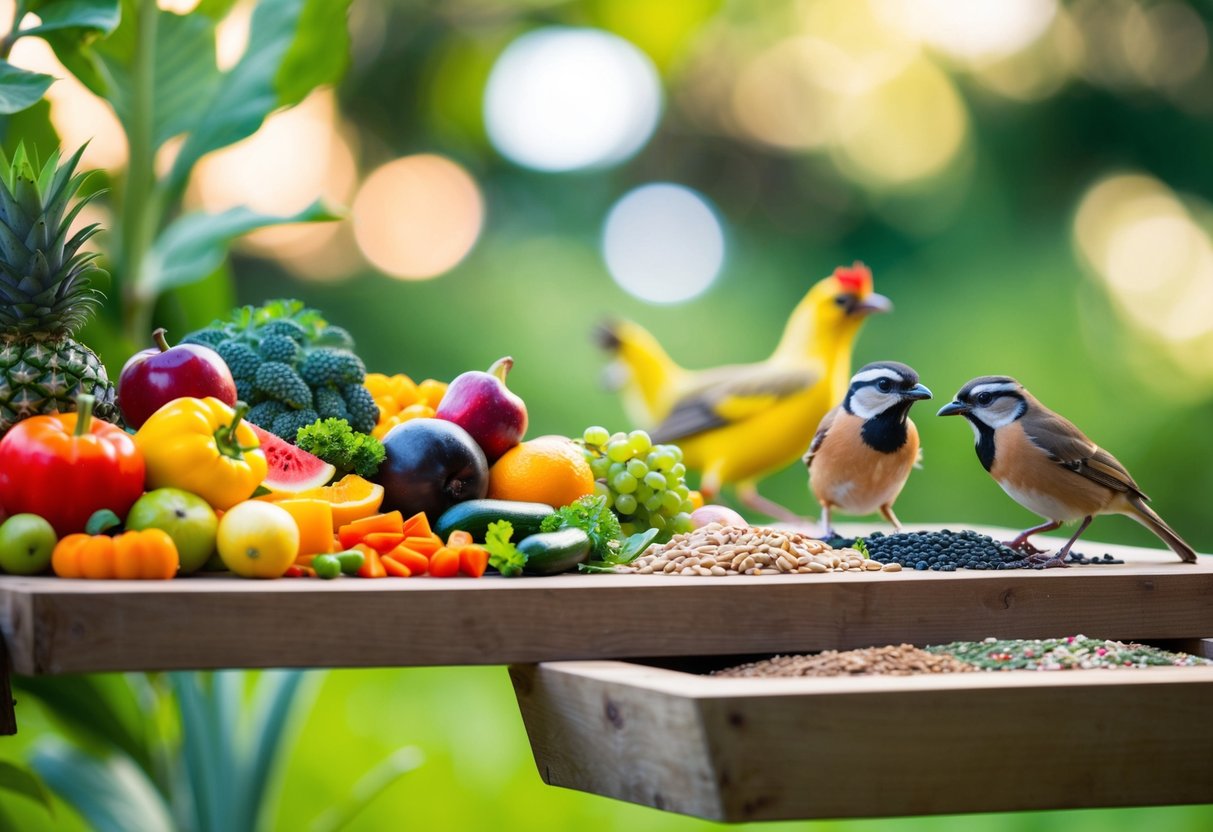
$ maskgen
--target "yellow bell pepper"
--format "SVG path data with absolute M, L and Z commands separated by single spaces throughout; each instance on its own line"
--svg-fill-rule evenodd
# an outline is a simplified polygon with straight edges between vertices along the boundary
M 266 477 L 268 466 L 257 436 L 249 425 L 241 422 L 249 406 L 239 401 L 235 410 L 217 398 L 209 397 L 202 399 L 185 397 L 171 401 L 155 412 L 135 434 L 134 440 L 145 460 L 147 488 L 152 489 L 167 487 L 178 488 L 200 496 L 216 509 L 225 510 L 249 498 Z

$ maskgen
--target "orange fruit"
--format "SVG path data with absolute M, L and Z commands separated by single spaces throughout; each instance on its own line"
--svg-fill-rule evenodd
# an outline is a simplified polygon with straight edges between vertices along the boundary
M 558 508 L 594 492 L 594 477 L 581 449 L 568 438 L 561 436 L 544 436 L 520 444 L 505 453 L 490 469 L 488 497 L 494 499 L 545 503 Z
M 275 495 L 267 495 L 258 499 L 276 502 L 284 498 L 292 500 L 322 500 L 332 505 L 332 529 L 335 533 L 341 526 L 377 513 L 384 498 L 384 490 L 382 486 L 371 482 L 355 474 L 349 474 L 334 484 L 291 494 L 285 494 L 275 500 Z

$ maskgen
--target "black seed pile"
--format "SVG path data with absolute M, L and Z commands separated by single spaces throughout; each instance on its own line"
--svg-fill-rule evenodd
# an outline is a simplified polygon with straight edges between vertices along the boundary
M 940 571 L 954 571 L 958 569 L 995 570 L 1000 569 L 1026 568 L 1041 569 L 1042 565 L 1025 562 L 1025 555 L 1009 548 L 988 536 L 969 530 L 957 532 L 945 529 L 940 531 L 902 532 L 888 535 L 878 532 L 862 540 L 871 558 L 882 563 L 896 562 L 906 569 Z M 1089 557 L 1072 550 L 1067 561 L 1070 565 L 1120 564 L 1125 562 L 1107 555 Z M 855 540 L 836 537 L 827 541 L 834 549 L 855 545 Z
M 887 535 L 877 532 L 864 540 L 871 558 L 883 563 L 897 562 L 907 569 L 941 571 L 954 571 L 961 568 L 985 570 L 1017 567 L 1012 565 L 1022 561 L 1024 556 L 987 536 L 971 531 L 954 532 L 949 530 L 905 532 Z

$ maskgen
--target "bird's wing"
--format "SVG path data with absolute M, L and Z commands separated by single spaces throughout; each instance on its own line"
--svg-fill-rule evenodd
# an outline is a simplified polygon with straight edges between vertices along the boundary
M 811 466 L 814 456 L 820 448 L 841 407 L 837 406 L 828 412 L 822 419 L 812 440 L 808 450 L 802 459 L 806 466 Z
M 765 411 L 783 399 L 808 389 L 820 379 L 821 374 L 810 368 L 773 367 L 765 363 L 722 367 L 701 374 L 696 385 L 680 397 L 665 420 L 651 432 L 655 443 L 673 442 L 715 428 L 743 421 Z
M 1094 443 L 1069 421 L 1057 414 L 1047 411 L 1043 412 L 1031 412 L 1022 419 L 1025 432 L 1031 441 L 1047 453 L 1054 462 L 1110 489 L 1122 493 L 1129 492 L 1148 499 L 1125 468 L 1117 459 Z

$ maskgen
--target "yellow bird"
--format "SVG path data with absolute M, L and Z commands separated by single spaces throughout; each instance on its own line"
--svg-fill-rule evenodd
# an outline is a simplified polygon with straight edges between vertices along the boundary
M 749 508 L 778 519 L 802 523 L 803 518 L 758 493 L 757 483 L 761 478 L 801 459 L 824 415 L 845 395 L 850 378 L 853 344 L 868 314 L 892 311 L 890 300 L 872 291 L 872 276 L 867 266 L 857 262 L 816 283 L 793 310 L 773 354 L 765 361 L 694 371 L 679 367 L 650 333 L 632 322 L 607 323 L 599 332 L 601 346 L 613 353 L 625 408 L 634 422 L 650 429 L 654 443 L 676 443 L 683 449 L 685 465 L 702 473 L 700 489 L 706 500 L 713 501 L 723 485 L 735 485 L 738 499 Z

